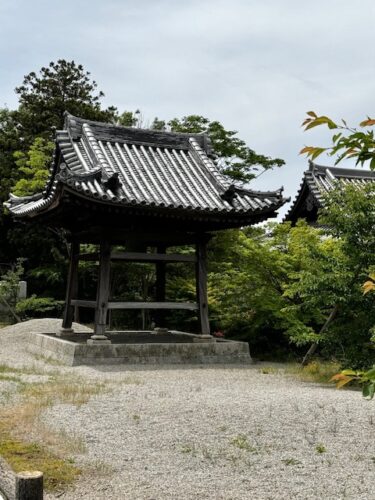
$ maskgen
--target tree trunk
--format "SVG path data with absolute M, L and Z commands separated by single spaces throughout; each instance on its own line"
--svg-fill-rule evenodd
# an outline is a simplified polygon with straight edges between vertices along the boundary
M 327 319 L 319 332 L 319 335 L 323 334 L 327 329 L 331 323 L 335 318 L 338 311 L 338 305 L 335 305 L 331 311 Z M 301 366 L 306 366 L 318 347 L 318 345 L 315 341 L 310 347 L 304 357 L 302 361 Z
M 18 323 L 22 322 L 21 318 L 17 315 L 15 311 L 5 298 L 2 298 L 1 300 L 5 306 L 6 306 L 8 310 L 15 319 L 17 323 Z

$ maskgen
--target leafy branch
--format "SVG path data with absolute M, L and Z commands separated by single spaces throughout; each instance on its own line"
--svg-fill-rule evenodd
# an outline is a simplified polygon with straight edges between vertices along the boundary
M 371 399 L 374 397 L 375 391 L 375 364 L 370 370 L 364 371 L 344 370 L 337 374 L 332 377 L 331 381 L 336 383 L 336 388 L 341 388 L 346 385 L 355 381 L 362 385 L 362 393 L 364 398 Z
M 307 118 L 303 121 L 302 125 L 305 131 L 309 130 L 318 126 L 326 125 L 331 130 L 337 131 L 332 137 L 332 145 L 327 147 L 307 146 L 301 149 L 300 154 L 304 154 L 313 161 L 325 151 L 329 156 L 336 156 L 335 165 L 345 159 L 351 158 L 356 160 L 356 165 L 363 166 L 366 162 L 370 162 L 370 169 L 375 170 L 375 142 L 374 131 L 366 128 L 375 126 L 375 119 L 368 117 L 359 124 L 360 128 L 367 129 L 363 131 L 357 128 L 348 126 L 347 122 L 342 119 L 340 123 L 337 123 L 327 116 L 323 115 L 319 116 L 313 111 L 307 111 Z

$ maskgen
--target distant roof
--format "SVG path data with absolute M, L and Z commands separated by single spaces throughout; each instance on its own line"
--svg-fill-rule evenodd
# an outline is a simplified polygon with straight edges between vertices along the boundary
M 309 169 L 303 173 L 303 178 L 298 193 L 284 219 L 284 220 L 295 222 L 300 218 L 305 218 L 310 222 L 315 222 L 317 218 L 317 213 L 318 209 L 324 206 L 324 202 L 325 196 L 339 184 L 344 185 L 351 185 L 362 186 L 368 183 L 375 181 L 375 172 L 363 169 L 355 169 L 332 167 L 322 166 L 309 161 Z
M 281 190 L 266 192 L 253 191 L 236 186 L 218 170 L 208 136 L 204 134 L 186 134 L 124 127 L 81 119 L 66 113 L 64 129 L 56 132 L 56 142 L 55 159 L 44 192 L 30 197 L 17 197 L 12 194 L 6 205 L 15 217 L 31 218 L 55 209 L 66 193 L 97 203 L 124 208 L 155 209 L 161 214 L 179 213 L 181 217 L 185 215 L 202 217 L 231 218 L 233 226 L 255 222 L 276 216 L 276 210 L 286 202 Z

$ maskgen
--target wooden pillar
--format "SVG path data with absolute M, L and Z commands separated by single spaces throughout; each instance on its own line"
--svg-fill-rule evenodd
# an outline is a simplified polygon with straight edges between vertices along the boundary
M 74 308 L 71 304 L 71 300 L 77 298 L 78 288 L 78 274 L 79 256 L 80 246 L 78 240 L 73 240 L 71 244 L 70 251 L 70 259 L 66 292 L 64 314 L 63 313 L 62 331 L 70 330 L 72 327 Z
M 198 313 L 200 328 L 200 333 L 204 335 L 210 335 L 210 328 L 208 314 L 207 284 L 207 258 L 206 253 L 207 237 L 201 237 L 196 245 L 196 254 L 197 258 L 196 267 L 196 292 L 198 308 Z
M 110 261 L 111 247 L 108 240 L 102 240 L 100 244 L 99 271 L 97 287 L 97 293 L 95 315 L 95 321 L 94 336 L 105 336 L 107 318 L 110 280 Z
M 166 262 L 161 261 L 156 263 L 156 302 L 165 302 L 166 296 Z M 156 327 L 165 327 L 165 310 L 160 310 L 155 312 L 155 319 Z M 156 248 L 158 253 L 163 254 L 166 252 L 166 245 L 160 245 Z

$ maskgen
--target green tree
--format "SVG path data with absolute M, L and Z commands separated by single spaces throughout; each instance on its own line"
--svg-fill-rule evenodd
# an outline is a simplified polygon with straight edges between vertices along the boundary
M 42 68 L 39 73 L 32 72 L 25 76 L 22 85 L 16 88 L 19 99 L 19 107 L 16 111 L 0 110 L 0 173 L 1 177 L 0 204 L 6 201 L 13 186 L 17 195 L 28 195 L 43 190 L 50 165 L 53 146 L 50 141 L 54 134 L 54 128 L 62 128 L 65 110 L 88 119 L 107 121 L 115 121 L 118 113 L 114 107 L 102 109 L 101 100 L 104 94 L 98 90 L 96 82 L 91 79 L 90 75 L 81 65 L 61 59 Z M 47 228 L 30 225 L 22 228 L 13 222 L 7 214 L 1 211 L 0 220 L 1 239 L 0 246 L 1 261 L 14 261 L 17 256 L 27 255 L 27 276 L 31 284 L 31 290 L 40 293 L 40 284 L 41 268 L 48 280 L 43 283 L 54 283 L 51 293 L 61 295 L 59 288 L 64 280 L 66 257 L 66 243 L 62 233 L 49 231 Z
M 23 263 L 23 259 L 18 259 L 15 267 L 6 272 L 5 274 L 0 277 L 0 304 L 4 306 L 8 312 L 17 322 L 22 321 L 16 312 L 16 306 L 19 299 L 19 282 L 24 272 Z
M 97 83 L 91 79 L 90 73 L 84 70 L 83 66 L 74 62 L 61 59 L 56 62 L 50 62 L 47 67 L 42 67 L 39 73 L 31 72 L 25 76 L 22 85 L 14 89 L 19 97 L 19 107 L 17 115 L 25 142 L 29 145 L 36 137 L 41 136 L 48 139 L 52 137 L 54 128 L 62 129 L 65 110 L 74 115 L 89 119 L 108 122 L 116 120 L 117 109 L 112 107 L 102 110 L 101 105 L 101 100 L 104 95 L 103 91 L 97 91 Z
M 22 174 L 22 178 L 18 180 L 12 188 L 12 192 L 18 196 L 25 196 L 40 192 L 44 190 L 49 174 L 49 170 L 52 160 L 52 155 L 55 147 L 54 143 L 41 137 L 35 139 L 27 153 L 20 151 L 16 151 L 14 155 L 18 169 Z
M 296 307 L 297 317 L 303 325 L 313 326 L 313 332 L 317 334 L 316 338 L 306 336 L 306 342 L 318 343 L 341 359 L 345 363 L 355 366 L 368 366 L 374 358 L 374 346 L 371 342 L 372 329 L 374 325 L 375 309 L 373 302 L 363 294 L 361 286 L 368 272 L 375 264 L 375 235 L 372 229 L 375 224 L 375 201 L 372 195 L 373 186 L 367 186 L 361 189 L 354 186 L 344 188 L 338 188 L 327 197 L 325 207 L 319 220 L 325 227 L 325 235 L 317 246 L 310 248 L 305 239 L 304 244 L 309 253 L 304 257 L 307 268 L 300 272 L 285 288 L 285 293 L 299 302 Z M 318 314 L 314 325 L 303 317 L 303 313 L 315 310 Z M 293 338 L 298 341 L 299 336 Z
M 212 143 L 213 149 L 218 157 L 218 166 L 223 174 L 227 175 L 236 181 L 248 182 L 258 176 L 262 172 L 277 167 L 281 167 L 285 162 L 279 158 L 273 159 L 264 155 L 260 155 L 246 145 L 245 141 L 237 137 L 237 131 L 227 130 L 219 121 L 210 121 L 209 119 L 199 115 L 189 115 L 181 119 L 175 118 L 169 121 L 168 125 L 172 131 L 178 132 L 199 133 L 203 132 L 208 134 Z M 159 128 L 163 122 L 158 121 Z
M 359 368 L 371 365 L 374 355 L 372 340 L 375 311 L 374 301 L 363 295 L 361 285 L 369 268 L 375 265 L 375 237 L 369 229 L 375 224 L 375 208 L 373 199 L 366 192 L 350 187 L 333 193 L 327 203 L 327 208 L 321 219 L 322 224 L 329 227 L 325 231 L 312 227 L 302 220 L 294 228 L 287 224 L 270 225 L 265 228 L 252 228 L 241 231 L 225 233 L 221 238 L 227 238 L 226 242 L 214 242 L 209 277 L 209 294 L 211 315 L 226 333 L 249 341 L 252 348 L 270 348 L 266 341 L 276 340 L 276 344 L 282 345 L 284 336 L 299 350 L 312 344 L 327 356 L 333 356 L 342 362 Z
M 15 112 L 4 108 L 0 110 L 0 206 L 8 199 L 12 187 L 19 178 L 20 174 L 15 166 L 15 161 L 13 155 L 14 151 L 20 148 L 22 143 L 20 139 L 18 124 L 15 116 Z M 10 217 L 5 214 L 4 210 L 0 209 L 0 262 L 10 261 L 9 256 L 11 253 L 8 237 L 8 232 L 12 224 Z

